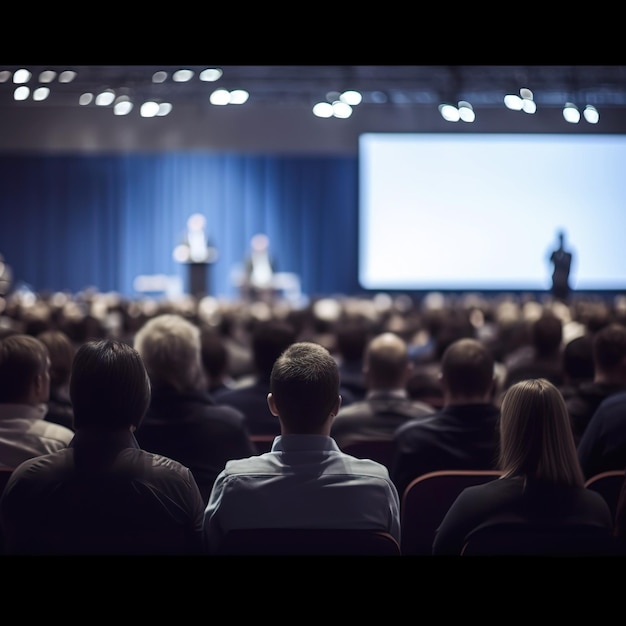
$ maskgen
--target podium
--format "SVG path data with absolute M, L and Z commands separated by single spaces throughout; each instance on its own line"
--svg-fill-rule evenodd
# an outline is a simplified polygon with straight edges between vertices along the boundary
M 210 284 L 210 267 L 211 263 L 204 261 L 206 262 L 188 262 L 188 283 L 187 287 L 190 294 L 197 298 L 201 298 L 211 293 Z

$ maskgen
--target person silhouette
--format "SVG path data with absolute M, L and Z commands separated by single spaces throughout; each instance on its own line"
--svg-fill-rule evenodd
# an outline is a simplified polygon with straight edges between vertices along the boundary
M 559 246 L 550 254 L 550 260 L 553 265 L 552 280 L 552 293 L 554 297 L 560 300 L 565 301 L 569 295 L 571 287 L 570 288 L 569 279 L 572 261 L 572 253 L 566 250 L 564 244 L 565 234 L 562 230 L 558 232 Z

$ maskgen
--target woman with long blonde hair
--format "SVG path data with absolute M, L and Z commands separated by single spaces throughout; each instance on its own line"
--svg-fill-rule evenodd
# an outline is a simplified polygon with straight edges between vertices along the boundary
M 608 505 L 601 495 L 585 488 L 583 474 L 579 463 L 568 412 L 559 389 L 545 378 L 522 380 L 509 388 L 503 396 L 499 426 L 500 443 L 499 458 L 500 479 L 465 489 L 451 506 L 439 528 L 433 544 L 433 554 L 461 554 L 469 535 L 478 528 L 500 521 L 524 525 L 529 524 L 541 529 L 596 528 L 610 536 L 613 528 L 612 516 Z

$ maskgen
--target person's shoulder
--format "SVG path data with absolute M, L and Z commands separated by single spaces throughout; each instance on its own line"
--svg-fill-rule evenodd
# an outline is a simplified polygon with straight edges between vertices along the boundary
M 608 410 L 612 410 L 616 408 L 626 408 L 626 391 L 621 391 L 609 395 L 604 399 L 600 403 L 597 408 L 597 411 Z
M 440 410 L 433 409 L 428 414 L 414 417 L 398 427 L 394 434 L 394 438 L 399 438 L 410 437 L 412 434 L 431 430 L 441 414 Z
M 67 444 L 71 441 L 75 434 L 70 428 L 54 422 L 48 421 L 44 419 L 34 421 L 29 432 L 40 437 L 41 438 L 49 441 L 53 440 L 63 444 Z

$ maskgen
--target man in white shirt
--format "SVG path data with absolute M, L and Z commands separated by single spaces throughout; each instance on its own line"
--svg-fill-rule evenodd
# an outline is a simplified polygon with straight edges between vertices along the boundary
M 50 360 L 45 344 L 33 336 L 15 333 L 5 337 L 0 342 L 0 465 L 14 468 L 24 460 L 59 450 L 68 446 L 75 433 L 71 429 L 45 420 L 50 387 Z
M 275 438 L 270 452 L 249 458 L 229 461 L 215 481 L 204 516 L 204 525 L 209 552 L 218 552 L 221 538 L 232 528 L 336 528 L 373 529 L 388 532 L 400 541 L 399 497 L 385 466 L 369 459 L 359 459 L 342 452 L 330 435 L 331 426 L 341 404 L 338 364 L 326 349 L 319 344 L 308 342 L 296 342 L 287 348 L 276 361 L 272 370 L 267 404 L 280 421 L 281 434 Z

